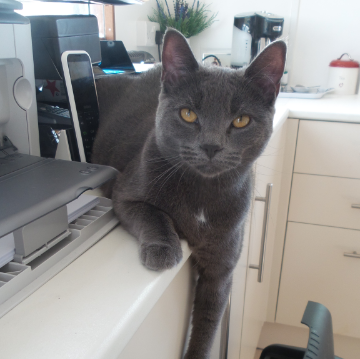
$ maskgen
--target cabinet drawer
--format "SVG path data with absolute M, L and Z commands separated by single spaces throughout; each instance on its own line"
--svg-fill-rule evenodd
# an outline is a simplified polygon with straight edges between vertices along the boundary
M 360 338 L 360 312 L 359 308 L 360 294 L 359 278 L 360 268 L 360 258 L 345 257 L 343 253 L 356 251 L 360 254 L 360 231 L 294 223 L 289 223 L 287 232 L 278 303 L 276 322 L 296 326 L 301 326 L 300 322 L 308 300 L 323 303 L 332 313 L 334 333 Z
M 332 122 L 310 121 L 302 120 L 300 122 L 297 146 L 294 171 L 300 173 L 304 173 L 353 178 L 360 178 L 360 124 L 355 124 Z
M 356 229 L 360 230 L 360 208 L 351 208 L 356 204 L 360 205 L 360 179 L 354 179 L 298 174 L 294 174 L 291 195 L 289 215 L 288 220 L 290 221 L 315 224 L 337 227 Z

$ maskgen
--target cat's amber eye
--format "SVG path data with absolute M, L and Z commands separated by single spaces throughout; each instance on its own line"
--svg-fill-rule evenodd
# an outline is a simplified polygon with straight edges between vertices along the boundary
M 197 115 L 191 110 L 186 108 L 182 108 L 180 112 L 181 117 L 187 122 L 192 123 L 196 121 L 197 119 Z
M 247 115 L 243 115 L 233 120 L 232 125 L 237 128 L 242 128 L 248 125 L 250 121 L 250 117 Z

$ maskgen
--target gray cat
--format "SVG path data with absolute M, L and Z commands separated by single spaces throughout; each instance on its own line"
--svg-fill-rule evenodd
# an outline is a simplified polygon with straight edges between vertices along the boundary
M 105 188 L 106 194 L 112 198 L 115 211 L 122 225 L 139 240 L 141 262 L 151 270 L 163 270 L 175 266 L 183 258 L 179 238 L 187 238 L 198 273 L 193 313 L 193 329 L 185 359 L 208 359 L 215 332 L 224 310 L 231 287 L 233 270 L 241 253 L 243 231 L 252 196 L 252 165 L 262 152 L 272 133 L 274 106 L 285 64 L 286 46 L 282 41 L 272 43 L 258 56 L 246 70 L 237 70 L 215 67 L 202 67 L 195 59 L 184 37 L 175 30 L 168 30 L 165 35 L 162 57 L 162 65 L 140 76 L 110 76 L 99 80 L 97 84 L 100 107 L 100 125 L 93 151 L 93 162 L 112 166 L 121 171 L 116 180 Z

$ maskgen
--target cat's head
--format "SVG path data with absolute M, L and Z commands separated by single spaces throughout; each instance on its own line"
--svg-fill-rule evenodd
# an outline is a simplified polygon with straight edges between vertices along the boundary
M 207 177 L 213 177 L 233 169 L 248 168 L 262 152 L 272 133 L 274 109 L 274 104 L 279 91 L 281 77 L 284 70 L 286 51 L 286 44 L 280 41 L 270 44 L 245 70 L 235 70 L 213 66 L 208 68 L 198 64 L 185 38 L 177 31 L 170 29 L 165 34 L 162 58 L 162 86 L 156 118 L 156 140 L 162 155 L 174 164 L 180 163 Z

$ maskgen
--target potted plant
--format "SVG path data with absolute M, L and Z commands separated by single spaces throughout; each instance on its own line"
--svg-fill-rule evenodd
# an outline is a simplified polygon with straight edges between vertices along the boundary
M 164 34 L 167 27 L 171 27 L 176 29 L 182 33 L 187 39 L 200 33 L 209 27 L 214 23 L 217 14 L 213 14 L 211 15 L 207 5 L 203 4 L 199 1 L 194 0 L 192 6 L 184 0 L 175 0 L 173 12 L 170 11 L 167 0 L 165 0 L 165 6 L 160 0 L 156 0 L 157 4 L 157 8 L 154 11 L 153 15 L 148 17 L 150 21 L 159 23 L 161 33 Z

